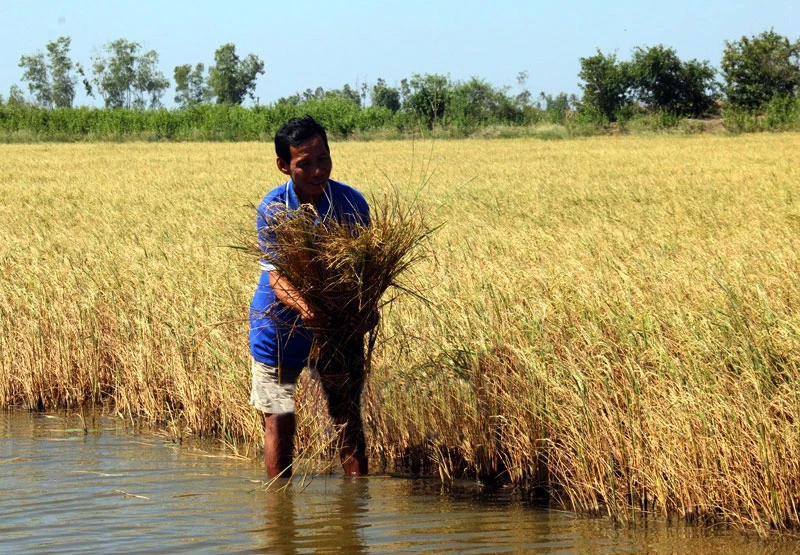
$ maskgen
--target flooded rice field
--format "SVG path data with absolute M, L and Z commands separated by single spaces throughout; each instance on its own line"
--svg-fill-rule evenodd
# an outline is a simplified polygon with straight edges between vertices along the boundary
M 9 553 L 317 553 L 699 553 L 764 553 L 793 552 L 800 543 L 765 544 L 730 531 L 705 532 L 683 526 L 654 522 L 632 529 L 615 527 L 606 519 L 581 518 L 566 512 L 532 507 L 508 490 L 490 491 L 468 481 L 445 488 L 436 480 L 379 475 L 353 480 L 340 475 L 320 476 L 282 488 L 265 488 L 263 471 L 257 461 L 233 457 L 220 449 L 176 444 L 158 435 L 133 432 L 112 417 L 97 418 L 85 424 L 77 415 L 0 412 L 0 553 Z

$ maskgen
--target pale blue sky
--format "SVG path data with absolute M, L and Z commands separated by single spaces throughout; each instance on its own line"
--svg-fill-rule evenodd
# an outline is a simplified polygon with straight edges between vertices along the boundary
M 105 44 L 122 37 L 160 53 L 160 69 L 171 81 L 174 67 L 183 63 L 212 65 L 214 52 L 222 44 L 232 41 L 241 57 L 254 52 L 265 62 L 266 74 L 259 78 L 256 93 L 263 105 L 311 87 L 338 88 L 347 83 L 354 87 L 366 81 L 370 86 L 381 76 L 392 86 L 413 73 L 446 73 L 455 81 L 476 76 L 518 92 L 516 77 L 521 70 L 530 73 L 526 86 L 533 94 L 579 93 L 579 58 L 594 54 L 597 47 L 606 53 L 616 52 L 620 59 L 628 59 L 634 47 L 661 44 L 675 49 L 681 59 L 707 60 L 718 68 L 725 42 L 771 29 L 794 40 L 800 36 L 800 0 L 666 0 L 657 2 L 622 0 L 530 0 L 404 0 L 395 4 L 362 0 L 336 1 L 159 0 L 117 1 L 0 0 L 0 93 L 6 98 L 11 84 L 20 84 L 19 56 L 45 50 L 46 43 L 63 35 L 72 37 L 71 58 L 87 67 Z M 101 105 L 100 101 L 80 96 L 77 104 Z M 175 91 L 170 89 L 163 99 L 170 106 Z

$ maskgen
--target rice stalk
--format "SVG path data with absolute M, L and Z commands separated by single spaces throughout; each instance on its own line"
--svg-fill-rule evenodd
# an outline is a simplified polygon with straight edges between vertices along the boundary
M 604 137 L 548 144 L 522 140 L 438 142 L 430 154 L 442 168 L 426 185 L 425 203 L 449 224 L 431 239 L 431 256 L 400 277 L 425 293 L 426 305 L 402 294 L 381 314 L 380 343 L 376 346 L 361 408 L 372 459 L 386 468 L 441 466 L 443 477 L 497 473 L 517 486 L 539 488 L 561 506 L 630 523 L 654 515 L 704 524 L 727 525 L 765 537 L 794 537 L 800 530 L 800 268 L 800 177 L 796 157 L 800 134 L 728 137 Z M 6 406 L 50 409 L 90 405 L 122 415 L 127 421 L 173 425 L 181 437 L 208 436 L 261 446 L 260 418 L 248 404 L 247 307 L 254 283 L 254 264 L 240 264 L 225 246 L 253 221 L 241 199 L 260 199 L 265 184 L 283 177 L 263 160 L 264 144 L 196 144 L 46 145 L 4 146 L 0 175 L 0 343 L 0 400 Z M 388 175 L 402 175 L 414 155 L 405 143 L 337 143 L 342 181 L 369 184 L 379 167 Z M 322 408 L 298 420 L 298 453 L 319 441 L 317 424 L 325 418 Z M 298 396 L 298 412 L 314 409 Z

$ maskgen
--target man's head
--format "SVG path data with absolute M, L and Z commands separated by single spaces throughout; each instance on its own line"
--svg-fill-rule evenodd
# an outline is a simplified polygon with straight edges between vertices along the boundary
M 291 164 L 291 147 L 297 147 L 315 136 L 319 136 L 321 138 L 325 148 L 329 150 L 326 132 L 324 128 L 309 115 L 299 118 L 293 118 L 286 122 L 277 132 L 274 139 L 275 149 L 277 157 L 282 160 L 287 164 Z
M 280 128 L 275 138 L 276 160 L 278 169 L 292 180 L 296 194 L 301 203 L 317 203 L 326 189 L 332 168 L 332 161 L 324 128 L 308 115 L 302 118 L 293 118 Z

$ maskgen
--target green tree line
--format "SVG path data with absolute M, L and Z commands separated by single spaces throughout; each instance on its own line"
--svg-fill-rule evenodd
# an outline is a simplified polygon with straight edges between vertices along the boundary
M 0 131 L 33 138 L 122 137 L 187 140 L 252 140 L 269 136 L 287 116 L 309 113 L 321 119 L 338 136 L 389 129 L 399 134 L 443 129 L 455 136 L 464 136 L 489 127 L 529 127 L 549 123 L 573 130 L 600 129 L 643 121 L 652 127 L 670 127 L 688 119 L 722 116 L 728 128 L 739 131 L 773 128 L 800 128 L 800 39 L 793 41 L 772 31 L 725 42 L 719 72 L 708 61 L 682 60 L 674 49 L 661 45 L 635 48 L 627 61 L 598 49 L 595 54 L 580 59 L 579 84 L 583 95 L 533 95 L 525 86 L 529 75 L 522 71 L 516 80 L 521 91 L 513 95 L 508 87 L 495 87 L 477 76 L 462 82 L 441 74 L 413 74 L 393 87 L 380 78 L 371 88 L 365 83 L 356 89 L 347 84 L 340 89 L 308 89 L 262 107 L 254 96 L 257 78 L 265 73 L 265 63 L 254 53 L 240 58 L 233 43 L 219 46 L 211 66 L 198 63 L 175 66 L 171 82 L 158 68 L 158 53 L 122 38 L 105 45 L 88 66 L 73 62 L 69 54 L 71 39 L 65 36 L 47 44 L 44 52 L 21 56 L 19 63 L 29 96 L 17 85 L 12 86 L 7 99 L 0 98 Z M 79 84 L 90 97 L 101 99 L 105 108 L 72 107 Z M 174 83 L 175 109 L 165 110 L 162 100 Z M 247 108 L 242 106 L 248 98 L 256 104 Z

